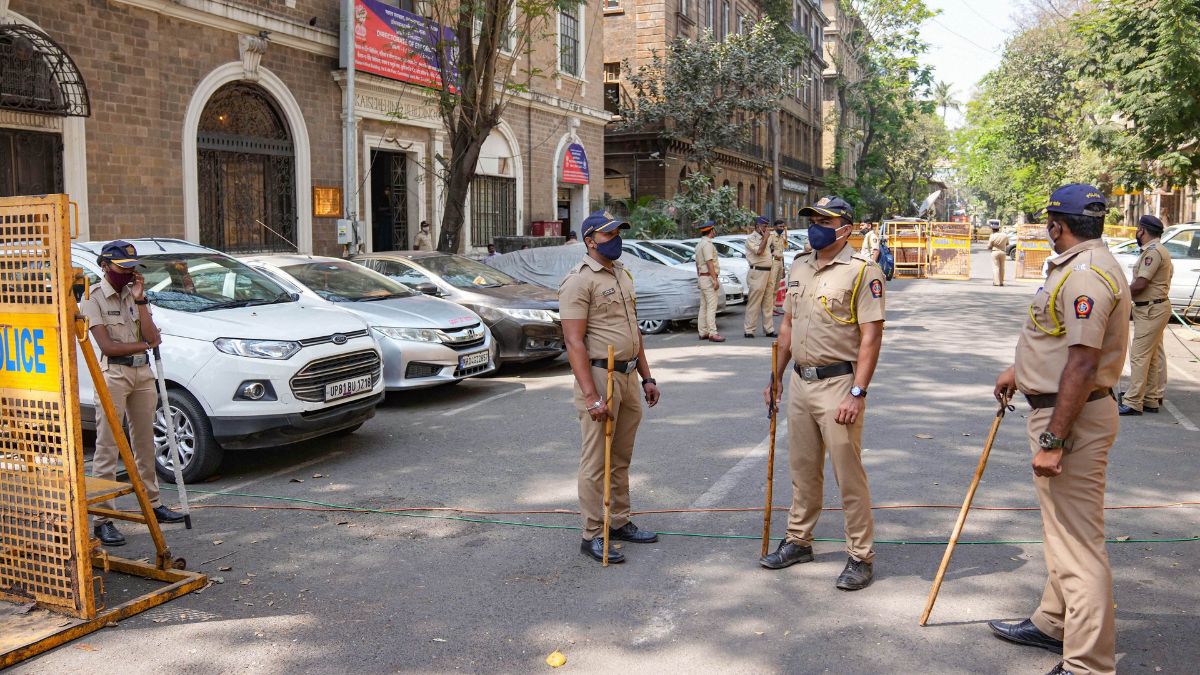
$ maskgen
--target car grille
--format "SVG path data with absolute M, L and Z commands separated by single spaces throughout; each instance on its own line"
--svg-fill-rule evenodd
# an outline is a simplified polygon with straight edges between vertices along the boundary
M 303 367 L 290 381 L 291 391 L 296 398 L 303 401 L 318 402 L 324 401 L 325 385 L 367 375 L 372 375 L 372 387 L 378 383 L 382 375 L 381 359 L 379 353 L 372 349 L 368 349 L 315 360 Z
M 343 333 L 338 333 L 300 340 L 298 341 L 302 346 L 307 347 L 335 342 L 335 335 L 343 335 L 347 341 L 358 338 L 369 336 L 369 331 L 365 329 L 361 330 Z
M 463 369 L 458 367 L 454 372 L 454 378 L 462 378 L 477 374 L 487 370 L 490 364 L 484 364 L 479 366 Z
M 482 345 L 485 340 L 486 330 L 483 325 L 478 323 L 471 326 L 455 329 L 442 329 L 442 333 L 447 336 L 447 340 L 445 344 L 454 350 L 461 351 Z
M 407 365 L 405 373 L 405 378 L 410 379 L 416 379 L 430 377 L 438 375 L 444 366 L 433 364 L 417 362 L 412 362 Z

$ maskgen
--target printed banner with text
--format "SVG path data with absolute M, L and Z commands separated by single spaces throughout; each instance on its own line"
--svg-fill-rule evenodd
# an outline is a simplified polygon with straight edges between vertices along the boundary
M 395 80 L 440 89 L 443 85 L 440 69 L 439 41 L 443 50 L 443 54 L 451 65 L 451 72 L 454 82 L 450 82 L 450 91 L 456 91 L 457 72 L 453 67 L 453 47 L 455 43 L 455 34 L 449 27 L 441 26 L 427 18 L 388 5 L 378 0 L 356 0 L 354 21 L 355 61 L 356 70 Z

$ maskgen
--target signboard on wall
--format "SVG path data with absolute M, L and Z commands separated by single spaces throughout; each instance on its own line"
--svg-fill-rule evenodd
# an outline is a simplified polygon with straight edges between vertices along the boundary
M 564 153 L 561 171 L 561 182 L 571 184 L 589 184 L 590 176 L 587 157 L 584 147 L 576 142 L 568 145 Z
M 353 26 L 355 45 L 355 66 L 356 70 L 403 82 L 440 89 L 443 85 L 440 69 L 441 56 L 451 59 L 451 51 L 456 36 L 449 27 L 441 26 L 429 19 L 374 0 L 356 0 Z M 451 62 L 451 74 L 456 81 L 457 75 Z M 439 56 L 439 41 L 444 52 Z M 456 89 L 453 81 L 450 85 L 451 92 Z

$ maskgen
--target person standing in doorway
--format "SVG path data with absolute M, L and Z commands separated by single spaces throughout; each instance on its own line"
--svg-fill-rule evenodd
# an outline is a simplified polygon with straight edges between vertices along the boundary
M 987 248 L 991 256 L 993 276 L 993 286 L 1004 286 L 1007 251 L 1010 241 L 1008 234 L 1002 231 L 999 220 L 994 220 L 989 223 L 992 233 L 988 241 Z
M 719 334 L 716 323 L 716 312 L 718 304 L 718 294 L 721 290 L 719 277 L 720 269 L 717 253 L 712 241 L 715 230 L 715 221 L 710 220 L 696 226 L 701 238 L 695 249 L 695 257 L 700 293 L 700 302 L 697 320 L 699 339 L 718 343 L 725 342 L 725 338 Z
M 748 282 L 749 292 L 744 314 L 744 337 L 753 339 L 761 321 L 765 335 L 773 334 L 774 289 L 770 284 L 772 277 L 772 260 L 769 239 L 767 235 L 768 218 L 760 216 L 755 219 L 754 230 L 746 240 L 746 256 L 749 267 Z
M 418 234 L 416 235 L 414 245 L 414 250 L 419 251 L 432 251 L 434 248 L 429 223 L 426 221 L 421 221 Z
M 1158 413 L 1163 402 L 1167 377 L 1164 334 L 1171 317 L 1171 305 L 1168 297 L 1173 275 L 1173 265 L 1169 251 L 1159 242 L 1165 225 L 1154 215 L 1142 215 L 1135 236 L 1142 252 L 1134 268 L 1130 289 L 1133 301 L 1133 339 L 1130 355 L 1131 380 L 1129 389 L 1123 394 L 1119 410 L 1121 416 L 1137 416 L 1145 412 Z

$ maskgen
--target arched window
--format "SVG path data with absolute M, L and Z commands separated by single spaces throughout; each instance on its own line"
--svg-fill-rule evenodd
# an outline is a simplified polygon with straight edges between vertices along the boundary
M 739 181 L 737 185 L 737 204 L 739 207 L 743 206 L 743 197 L 744 183 Z
M 199 189 L 200 243 L 227 252 L 296 251 L 296 226 L 295 156 L 292 140 L 282 114 L 268 93 L 256 85 L 245 82 L 235 82 L 223 86 L 211 96 L 201 116 L 197 138 Z
M 754 211 L 758 213 L 757 192 L 757 188 L 755 183 L 751 183 L 749 190 L 749 208 Z

